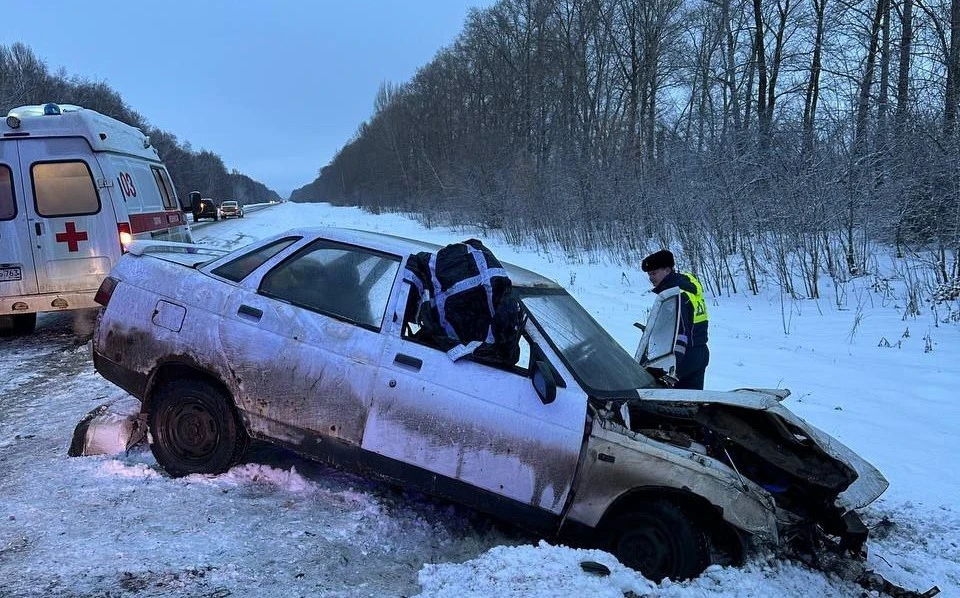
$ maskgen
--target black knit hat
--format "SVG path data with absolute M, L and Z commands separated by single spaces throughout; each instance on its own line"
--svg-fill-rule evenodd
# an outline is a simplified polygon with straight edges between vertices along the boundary
M 642 260 L 641 268 L 645 272 L 649 272 L 661 268 L 673 268 L 675 265 L 674 255 L 668 250 L 660 250 L 648 256 Z

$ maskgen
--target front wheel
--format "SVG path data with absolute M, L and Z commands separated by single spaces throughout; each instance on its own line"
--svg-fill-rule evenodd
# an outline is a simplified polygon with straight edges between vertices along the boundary
M 198 473 L 209 474 L 218 474 L 226 471 L 241 459 L 249 441 L 247 434 L 229 399 L 222 390 L 206 381 L 186 378 L 165 382 L 154 394 L 148 416 L 151 449 L 159 465 L 172 476 L 177 477 Z
M 625 565 L 641 572 L 645 577 L 658 583 L 668 577 L 674 580 L 690 579 L 699 576 L 710 562 L 707 535 L 676 505 L 666 500 L 655 500 L 637 504 L 628 511 L 617 516 L 604 527 L 607 531 L 608 549 Z

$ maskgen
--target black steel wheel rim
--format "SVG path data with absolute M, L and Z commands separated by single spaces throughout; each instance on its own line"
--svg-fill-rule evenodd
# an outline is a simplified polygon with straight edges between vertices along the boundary
M 177 458 L 186 461 L 204 461 L 215 451 L 219 437 L 219 426 L 216 418 L 202 402 L 195 400 L 190 400 L 175 406 L 171 409 L 168 419 L 167 434 L 170 448 Z
M 674 540 L 671 534 L 663 526 L 651 522 L 646 525 L 638 526 L 627 531 L 620 538 L 618 552 L 625 564 L 644 573 L 651 578 L 669 577 L 673 575 L 677 560 L 677 554 Z

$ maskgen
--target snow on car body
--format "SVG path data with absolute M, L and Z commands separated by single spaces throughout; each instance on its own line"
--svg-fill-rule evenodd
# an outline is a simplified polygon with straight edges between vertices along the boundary
M 388 235 L 337 229 L 293 230 L 226 255 L 198 246 L 136 243 L 101 287 L 100 301 L 105 304 L 94 338 L 94 363 L 99 373 L 143 401 L 158 462 L 173 475 L 223 471 L 242 457 L 248 434 L 330 463 L 364 471 L 495 514 L 524 527 L 550 535 L 565 534 L 608 549 L 652 578 L 696 576 L 709 561 L 708 543 L 726 543 L 742 532 L 776 544 L 783 528 L 820 525 L 839 537 L 859 534 L 852 509 L 873 501 L 887 486 L 875 468 L 780 405 L 784 391 L 701 392 L 664 389 L 557 284 L 534 273 L 505 264 L 525 313 L 521 358 L 516 366 L 497 366 L 467 358 L 454 362 L 442 350 L 417 342 L 413 322 L 417 306 L 401 273 L 407 255 L 438 247 Z M 772 461 L 762 454 L 772 444 L 794 445 Z M 820 467 L 830 482 L 821 484 L 809 468 Z M 743 420 L 756 427 L 756 439 L 743 431 Z

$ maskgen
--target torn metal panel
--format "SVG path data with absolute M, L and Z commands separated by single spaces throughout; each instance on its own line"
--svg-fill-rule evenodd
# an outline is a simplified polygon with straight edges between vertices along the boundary
M 107 403 L 99 406 L 87 414 L 76 426 L 68 452 L 69 456 L 113 455 L 123 452 L 138 443 L 144 438 L 147 429 L 145 418 L 140 414 L 139 405 L 134 403 L 123 405 L 116 403 Z
M 790 394 L 787 389 L 741 389 L 729 392 L 662 389 L 641 389 L 641 401 L 677 406 L 692 406 L 708 404 L 724 405 L 765 412 L 800 430 L 811 439 L 818 448 L 831 457 L 839 461 L 856 472 L 856 478 L 839 495 L 836 501 L 837 505 L 845 510 L 861 508 L 877 499 L 890 484 L 877 469 L 838 440 L 810 424 L 782 405 L 781 401 Z

